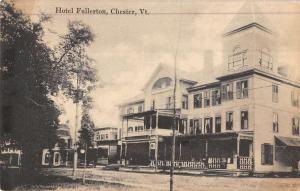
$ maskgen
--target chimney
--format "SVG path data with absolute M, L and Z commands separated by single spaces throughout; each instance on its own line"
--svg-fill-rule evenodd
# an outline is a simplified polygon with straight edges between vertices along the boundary
M 208 78 L 212 76 L 210 75 L 213 75 L 214 70 L 213 55 L 213 51 L 209 49 L 210 50 L 205 50 L 204 53 L 204 73 L 207 79 Z

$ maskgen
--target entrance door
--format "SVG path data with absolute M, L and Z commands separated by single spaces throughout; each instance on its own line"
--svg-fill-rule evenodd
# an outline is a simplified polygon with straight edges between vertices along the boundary
M 252 142 L 253 141 L 247 140 L 240 140 L 240 151 L 239 156 L 250 157 L 251 150 L 250 149 Z

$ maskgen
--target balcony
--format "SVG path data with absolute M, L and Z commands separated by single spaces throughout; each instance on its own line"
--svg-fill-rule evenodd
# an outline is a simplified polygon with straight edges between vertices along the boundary
M 124 137 L 128 137 L 141 136 L 149 136 L 153 135 L 166 136 L 171 136 L 172 134 L 172 130 L 170 129 L 146 129 L 148 130 L 138 131 L 124 132 Z M 177 130 L 176 132 L 178 132 Z

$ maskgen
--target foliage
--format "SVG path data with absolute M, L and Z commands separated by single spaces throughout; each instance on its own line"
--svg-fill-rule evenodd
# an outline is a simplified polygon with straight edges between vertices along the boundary
M 56 133 L 59 124 L 58 117 L 61 113 L 55 103 L 51 100 L 50 95 L 56 95 L 59 91 L 63 91 L 68 96 L 76 101 L 83 100 L 75 90 L 74 79 L 77 75 L 84 91 L 87 92 L 91 90 L 96 79 L 95 71 L 91 65 L 91 60 L 85 52 L 85 48 L 92 43 L 94 36 L 88 26 L 78 21 L 68 22 L 68 32 L 62 36 L 60 41 L 57 47 L 53 49 L 49 48 L 43 41 L 43 23 L 48 21 L 49 17 L 42 15 L 39 21 L 35 23 L 21 12 L 15 9 L 13 4 L 2 1 L 0 5 L 1 16 L 0 21 L 1 67 L 0 65 L 1 79 L 1 105 L 3 125 L 3 132 L 1 132 L 1 146 L 7 138 L 22 150 L 23 154 L 22 164 L 25 170 L 29 171 L 39 166 L 41 162 L 41 152 L 42 148 L 47 148 L 51 149 L 58 140 Z
M 85 114 L 83 114 L 81 121 L 81 127 L 79 139 L 79 145 L 83 148 L 85 148 L 86 145 L 89 149 L 89 147 L 93 146 L 94 132 L 95 127 L 93 122 L 92 121 L 90 117 L 86 112 Z

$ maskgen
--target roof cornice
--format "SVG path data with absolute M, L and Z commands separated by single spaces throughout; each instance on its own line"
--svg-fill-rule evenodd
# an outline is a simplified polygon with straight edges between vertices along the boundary
M 255 27 L 270 34 L 273 34 L 273 32 L 269 29 L 255 22 L 251 23 L 247 25 L 241 27 L 231 31 L 224 34 L 223 35 L 224 37 L 229 36 L 242 31 L 249 29 L 253 27 Z

